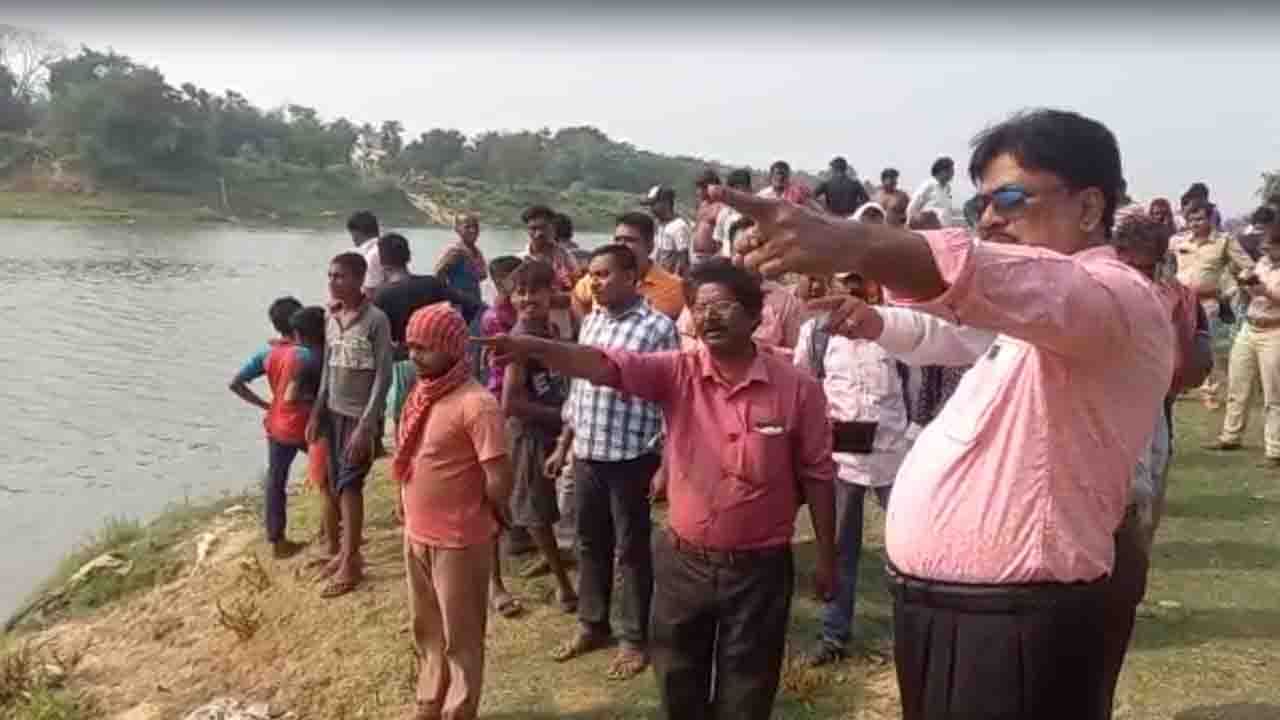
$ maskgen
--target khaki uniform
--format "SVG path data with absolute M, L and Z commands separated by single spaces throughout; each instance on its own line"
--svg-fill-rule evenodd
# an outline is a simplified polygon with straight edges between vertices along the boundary
M 1280 267 L 1265 256 L 1256 266 L 1255 271 L 1265 292 L 1254 295 L 1247 310 L 1247 322 L 1237 335 L 1230 354 L 1227 408 L 1220 440 L 1226 443 L 1239 443 L 1247 425 L 1249 407 L 1255 385 L 1260 375 L 1265 409 L 1265 451 L 1268 458 L 1280 458 Z
M 1196 293 L 1207 316 L 1210 320 L 1211 334 L 1217 323 L 1220 295 L 1234 293 L 1237 284 L 1235 279 L 1238 274 L 1253 268 L 1254 262 L 1235 239 L 1224 233 L 1215 230 L 1205 239 L 1196 238 L 1191 231 L 1184 231 L 1174 236 L 1170 242 L 1170 253 L 1175 257 L 1177 265 L 1177 280 Z M 1198 391 L 1207 403 L 1215 404 L 1221 379 L 1212 372 Z

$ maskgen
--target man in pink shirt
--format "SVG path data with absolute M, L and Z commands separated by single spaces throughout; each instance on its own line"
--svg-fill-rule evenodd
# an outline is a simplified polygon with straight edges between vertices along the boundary
M 750 337 L 761 316 L 764 300 L 759 278 L 716 257 L 693 268 L 684 285 L 702 347 L 688 351 L 644 354 L 509 335 L 481 342 L 517 360 L 536 360 L 551 369 L 651 401 L 661 407 L 667 430 L 663 461 L 668 470 L 669 521 L 655 544 L 655 582 L 650 640 L 664 717 L 673 720 L 716 718 L 768 720 L 778 686 L 794 580 L 790 543 L 799 504 L 808 504 L 816 534 L 818 592 L 825 600 L 832 596 L 835 570 L 832 430 L 820 384 L 784 357 L 756 346 Z
M 743 244 L 744 262 L 767 273 L 858 271 L 881 282 L 897 300 L 953 322 L 996 332 L 995 340 L 964 378 L 952 399 L 918 439 L 897 476 L 885 534 L 895 600 L 895 654 L 905 720 L 953 718 L 1064 718 L 1093 720 L 1108 717 L 1104 656 L 1109 577 L 1114 565 L 1114 533 L 1122 522 L 1136 458 L 1148 443 L 1173 371 L 1174 341 L 1166 310 L 1153 287 L 1108 247 L 1121 177 L 1120 155 L 1113 134 L 1097 122 L 1067 111 L 1039 110 L 1015 116 L 976 137 L 969 173 L 980 188 L 977 243 L 963 231 L 905 232 L 884 226 L 837 222 L 782 203 L 734 193 L 715 193 L 761 224 L 762 240 Z M 837 308 L 830 317 L 832 331 L 840 333 L 848 315 Z

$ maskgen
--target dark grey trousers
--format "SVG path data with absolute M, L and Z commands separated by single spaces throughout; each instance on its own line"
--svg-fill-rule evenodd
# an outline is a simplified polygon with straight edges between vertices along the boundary
M 743 552 L 701 552 L 678 543 L 667 531 L 659 532 L 654 544 L 656 581 L 651 632 L 652 660 L 659 688 L 663 718 L 670 720 L 769 720 L 779 685 L 794 579 L 793 558 L 790 546 Z
M 574 465 L 577 518 L 579 581 L 578 621 L 590 632 L 611 635 L 610 612 L 616 558 L 621 571 L 620 640 L 627 645 L 643 649 L 647 644 L 647 628 L 654 582 L 651 546 L 650 484 L 659 464 L 659 457 L 651 454 L 627 461 L 607 462 L 576 460 Z

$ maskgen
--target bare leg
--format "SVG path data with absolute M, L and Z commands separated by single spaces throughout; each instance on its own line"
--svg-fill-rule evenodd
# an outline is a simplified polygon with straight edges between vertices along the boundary
M 338 503 L 331 493 L 325 492 L 322 499 L 323 505 L 323 515 L 322 526 L 325 536 L 328 554 L 335 557 L 341 553 L 341 512 Z
M 556 580 L 558 587 L 558 596 L 562 606 L 573 605 L 575 609 L 570 612 L 576 612 L 577 596 L 561 557 L 553 530 L 550 526 L 537 526 L 528 528 L 530 534 L 540 552 L 547 562 Z
M 335 584 L 341 585 L 358 583 L 362 576 L 363 566 L 360 548 L 363 529 L 363 516 L 364 506 L 362 492 L 358 489 L 349 489 L 342 492 L 339 499 L 341 519 L 341 548 L 338 557 L 338 570 L 334 578 Z
M 491 607 L 505 618 L 512 618 L 519 615 L 523 610 L 522 606 L 506 589 L 501 570 L 501 543 L 499 538 L 492 543 L 492 561 L 489 576 L 489 595 Z

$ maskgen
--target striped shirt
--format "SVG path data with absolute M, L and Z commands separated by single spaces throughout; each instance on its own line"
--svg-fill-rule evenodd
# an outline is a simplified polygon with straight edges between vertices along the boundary
M 658 406 L 612 388 L 595 385 L 580 379 L 574 379 L 564 411 L 565 420 L 575 431 L 573 454 L 579 459 L 612 462 L 631 460 L 657 450 L 656 441 L 662 430 L 662 416 Z M 653 309 L 645 299 L 639 297 L 635 304 L 616 316 L 601 307 L 595 310 L 584 319 L 579 338 L 581 344 L 603 349 L 619 349 L 642 353 L 679 350 L 679 339 L 674 322 L 664 314 Z

